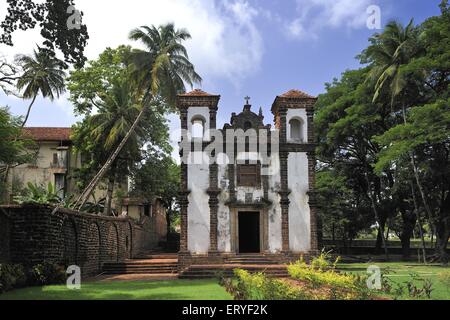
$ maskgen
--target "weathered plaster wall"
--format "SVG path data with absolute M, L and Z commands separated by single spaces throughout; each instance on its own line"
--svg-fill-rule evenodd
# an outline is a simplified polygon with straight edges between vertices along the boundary
M 290 250 L 297 252 L 310 250 L 310 213 L 307 193 L 309 188 L 308 183 L 308 165 L 307 154 L 298 152 L 299 153 L 290 153 L 288 159 L 288 187 L 291 191 L 289 198 L 290 202 L 289 209 L 289 232 Z
M 69 147 L 67 155 L 68 159 L 68 164 L 66 171 L 52 167 L 53 159 L 53 154 L 57 153 L 57 149 L 60 145 L 60 142 L 43 141 L 37 142 L 39 149 L 36 159 L 33 163 L 28 163 L 12 168 L 8 177 L 10 185 L 14 185 L 14 189 L 21 189 L 26 187 L 29 182 L 45 186 L 49 183 L 55 184 L 55 173 L 65 173 L 66 177 L 66 194 L 71 194 L 77 192 L 76 182 L 73 176 L 76 169 L 81 167 L 81 156 L 74 151 L 73 147 Z M 105 197 L 107 187 L 105 183 L 101 182 L 94 190 L 93 195 L 90 200 L 94 199 L 98 200 Z M 115 188 L 127 191 L 127 186 L 125 181 L 117 183 Z M 115 207 L 115 203 L 113 201 L 113 207 Z
M 280 175 L 278 154 L 273 154 L 270 159 L 268 171 L 268 198 L 273 204 L 267 209 L 268 219 L 268 251 L 272 253 L 280 252 L 281 248 L 281 208 L 279 204 L 280 198 L 278 192 L 280 189 Z M 218 223 L 218 248 L 220 252 L 230 252 L 232 249 L 231 244 L 232 226 L 230 208 L 225 204 L 229 199 L 229 188 L 230 179 L 226 165 L 219 165 L 218 176 L 219 174 L 219 186 L 222 190 L 219 196 Z M 263 188 L 242 187 L 236 187 L 236 194 L 237 200 L 244 203 L 246 193 L 251 193 L 253 202 L 264 196 L 264 192 Z
M 188 250 L 192 253 L 207 253 L 209 248 L 209 234 L 210 222 L 209 197 L 206 191 L 209 186 L 209 166 L 206 162 L 205 164 L 190 164 L 188 167 L 188 189 L 191 191 L 188 197 L 189 202 L 188 209 Z
M 281 250 L 282 246 L 281 231 L 281 214 L 280 197 L 278 193 L 280 189 L 281 177 L 279 167 L 279 161 L 278 154 L 273 154 L 270 159 L 269 170 L 269 186 L 268 195 L 269 199 L 272 203 L 271 207 L 268 210 L 268 249 L 271 253 L 275 253 Z
M 229 178 L 227 169 L 227 165 L 218 165 L 219 184 L 219 188 L 222 190 L 218 197 L 219 201 L 218 212 L 218 250 L 221 252 L 231 252 L 231 228 L 230 211 L 229 207 L 225 204 L 229 199 Z

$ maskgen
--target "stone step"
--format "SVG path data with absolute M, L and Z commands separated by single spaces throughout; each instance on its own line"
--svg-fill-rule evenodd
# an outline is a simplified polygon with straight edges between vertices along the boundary
M 218 276 L 217 273 L 209 272 L 196 272 L 186 271 L 184 272 L 178 276 L 181 279 L 190 279 L 209 278 L 215 278 Z M 268 277 L 275 278 L 285 278 L 290 276 L 287 272 L 273 272 L 271 273 L 266 273 L 267 278 Z M 232 277 L 234 274 L 231 272 L 227 272 L 223 274 L 227 277 Z
M 175 270 L 170 271 L 164 270 L 131 270 L 133 271 L 128 270 L 124 271 L 114 270 L 107 270 L 109 271 L 104 271 L 104 274 L 108 275 L 119 274 L 153 274 L 170 275 L 177 274 L 177 271 Z
M 265 265 L 272 264 L 283 264 L 282 262 L 267 260 L 254 260 L 238 259 L 234 259 L 232 260 L 228 260 L 224 263 L 229 264 L 261 264 Z
M 135 259 L 178 259 L 178 255 L 176 254 L 140 254 L 136 256 Z
M 224 265 L 193 265 L 188 268 L 191 270 L 196 270 L 194 269 L 203 270 L 226 270 L 243 269 L 251 271 L 258 270 L 258 271 L 271 270 L 287 270 L 286 266 L 281 264 L 277 265 L 261 265 L 233 264 L 226 264 Z
M 288 277 L 286 265 L 276 264 L 270 263 L 272 264 L 233 264 L 211 265 L 193 265 L 179 275 L 179 278 L 185 279 L 208 278 L 213 278 L 218 276 L 222 274 L 227 277 L 232 277 L 234 274 L 234 270 L 238 268 L 246 270 L 252 273 L 262 272 L 271 277 Z
M 143 266 L 137 267 L 131 266 L 133 267 L 127 266 L 106 266 L 108 267 L 104 267 L 103 270 L 132 270 L 151 269 L 177 269 L 177 267 L 175 266 Z
M 177 273 L 178 265 L 178 260 L 173 258 L 167 259 L 168 256 L 164 256 L 158 255 L 158 258 L 150 259 L 134 259 L 128 260 L 121 262 L 111 262 L 103 264 L 103 272 L 106 274 L 172 274 Z
M 103 267 L 118 266 L 129 266 L 133 267 L 152 266 L 156 266 L 154 267 L 163 266 L 178 266 L 178 263 L 104 263 Z
M 156 259 L 129 259 L 118 263 L 178 263 L 178 259 L 170 258 L 171 259 L 164 258 L 166 259 L 158 259 L 154 258 Z

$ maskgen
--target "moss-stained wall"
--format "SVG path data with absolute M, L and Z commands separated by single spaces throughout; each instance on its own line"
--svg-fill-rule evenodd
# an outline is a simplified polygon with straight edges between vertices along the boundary
M 51 213 L 53 208 L 45 206 L 11 206 L 0 208 L 0 259 L 14 263 L 20 263 L 26 266 L 31 266 L 44 261 L 51 261 L 68 265 L 75 264 L 82 268 L 82 277 L 100 273 L 103 262 L 122 261 L 138 254 L 145 245 L 145 231 L 143 227 L 126 217 L 116 218 L 93 215 L 65 209 L 61 209 L 54 214 Z

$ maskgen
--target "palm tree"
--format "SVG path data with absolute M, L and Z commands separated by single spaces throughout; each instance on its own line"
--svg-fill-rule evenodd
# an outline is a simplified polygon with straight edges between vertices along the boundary
M 29 105 L 25 118 L 22 123 L 22 127 L 24 127 L 28 119 L 32 107 L 39 93 L 45 98 L 50 98 L 52 101 L 55 97 L 59 97 L 65 90 L 64 80 L 66 75 L 64 69 L 64 63 L 56 58 L 49 55 L 46 51 L 42 50 L 38 46 L 38 51 L 34 50 L 33 56 L 23 55 L 19 55 L 16 59 L 17 63 L 22 67 L 24 72 L 17 82 L 17 87 L 19 90 L 23 90 L 22 96 L 26 99 L 33 99 Z
M 34 50 L 33 56 L 23 55 L 16 56 L 16 63 L 21 66 L 23 70 L 23 74 L 18 78 L 16 86 L 18 90 L 24 89 L 22 96 L 25 99 L 31 99 L 31 102 L 28 107 L 26 115 L 21 125 L 21 129 L 24 127 L 29 117 L 31 109 L 39 93 L 45 98 L 49 97 L 52 101 L 55 96 L 59 97 L 59 95 L 65 91 L 65 86 L 64 82 L 65 76 L 64 68 L 65 64 L 61 61 L 51 56 L 45 51 L 38 47 L 38 51 Z M 3 179 L 7 182 L 10 166 L 7 165 L 5 171 Z
M 110 154 L 120 143 L 125 137 L 132 126 L 134 121 L 138 115 L 143 109 L 140 103 L 140 98 L 136 96 L 135 91 L 131 87 L 129 81 L 124 81 L 121 83 L 115 83 L 110 91 L 98 104 L 98 112 L 90 117 L 88 121 L 89 133 L 89 137 L 97 146 L 101 146 L 102 151 Z M 117 179 L 118 162 L 116 158 L 110 166 L 106 200 L 104 210 L 105 215 L 110 215 L 114 186 Z M 135 155 L 139 153 L 139 138 L 144 135 L 141 128 L 137 126 L 127 141 L 126 146 L 126 154 L 121 159 L 128 158 L 132 161 L 136 158 Z M 127 167 L 128 163 L 123 164 Z
M 185 92 L 185 82 L 190 85 L 201 82 L 201 77 L 196 73 L 193 65 L 189 60 L 186 48 L 183 46 L 182 42 L 190 38 L 190 34 L 184 29 L 175 29 L 174 25 L 170 23 L 157 28 L 145 26 L 135 29 L 130 32 L 130 39 L 137 41 L 141 41 L 145 46 L 147 50 L 137 50 L 133 53 L 132 58 L 134 67 L 133 76 L 137 92 L 143 96 L 141 105 L 143 106 L 139 114 L 125 136 L 107 160 L 103 166 L 81 194 L 76 202 L 75 207 L 82 207 L 85 202 L 94 189 L 96 185 L 102 178 L 113 164 L 121 150 L 132 135 L 144 113 L 146 105 L 154 98 L 158 98 L 162 99 L 171 106 L 175 106 L 176 95 Z
M 393 21 L 387 24 L 383 33 L 379 34 L 372 38 L 373 44 L 366 50 L 365 54 L 373 63 L 369 79 L 377 80 L 374 87 L 375 91 L 373 98 L 373 102 L 377 101 L 383 89 L 387 87 L 390 98 L 391 109 L 394 109 L 394 104 L 395 100 L 404 90 L 408 80 L 406 75 L 402 72 L 401 67 L 407 64 L 416 56 L 420 49 L 417 44 L 418 42 L 418 31 L 413 24 L 413 20 L 404 28 L 400 23 Z M 427 202 L 415 160 L 414 152 L 410 152 L 409 157 L 413 169 L 414 175 L 430 224 L 433 230 L 435 234 L 434 225 L 432 218 L 432 214 Z M 407 124 L 406 107 L 403 101 L 401 107 L 402 115 L 404 124 Z M 420 221 L 420 214 L 416 212 L 418 221 Z M 414 191 L 413 184 L 411 184 L 412 193 Z M 423 234 L 421 229 L 420 233 Z M 419 223 L 420 230 L 421 226 Z
M 370 73 L 370 78 L 377 80 L 375 86 L 375 93 L 373 99 L 373 103 L 377 100 L 383 89 L 388 85 L 392 108 L 395 99 L 402 91 L 406 82 L 404 75 L 400 70 L 401 66 L 407 64 L 415 56 L 418 51 L 417 42 L 417 30 L 413 24 L 412 19 L 407 26 L 403 27 L 399 22 L 393 21 L 389 22 L 385 27 L 384 32 L 373 37 L 373 44 L 368 47 L 365 54 L 374 62 L 373 67 Z
M 200 83 L 202 79 L 195 71 L 194 66 L 189 60 L 186 48 L 182 44 L 182 42 L 191 38 L 190 34 L 184 29 L 175 29 L 174 25 L 170 23 L 157 28 L 145 26 L 132 30 L 129 36 L 130 40 L 140 41 L 146 48 L 146 50 L 137 50 L 132 57 L 135 68 L 135 78 L 137 79 L 139 87 L 150 91 L 153 96 L 158 95 L 171 105 L 175 105 L 176 95 L 186 91 L 185 82 L 192 87 L 193 83 Z

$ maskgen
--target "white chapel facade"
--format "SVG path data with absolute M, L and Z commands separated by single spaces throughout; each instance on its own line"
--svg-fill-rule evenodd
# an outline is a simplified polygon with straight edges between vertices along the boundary
M 316 98 L 298 90 L 291 90 L 275 98 L 271 110 L 274 116 L 275 128 L 265 124 L 261 108 L 257 113 L 253 112 L 248 100 L 239 114 L 232 113 L 231 120 L 221 128 L 215 128 L 220 97 L 197 89 L 189 93 L 178 96 L 177 106 L 180 111 L 181 127 L 184 132 L 180 143 L 181 169 L 181 192 L 180 196 L 181 226 L 179 261 L 181 267 L 196 263 L 222 263 L 227 257 L 245 254 L 259 254 L 287 261 L 297 259 L 301 255 L 315 254 L 318 249 L 317 212 L 314 194 L 314 169 L 315 163 L 313 125 L 313 114 Z

